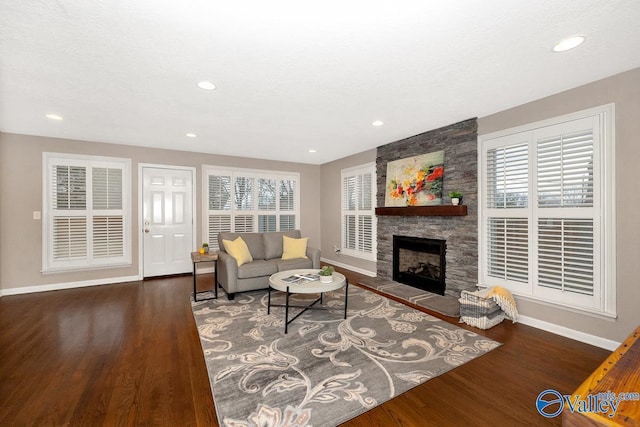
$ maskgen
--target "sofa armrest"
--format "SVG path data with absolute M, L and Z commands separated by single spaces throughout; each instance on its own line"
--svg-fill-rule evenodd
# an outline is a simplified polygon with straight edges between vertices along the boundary
M 218 268 L 217 277 L 219 284 L 223 287 L 227 294 L 231 294 L 237 291 L 238 268 L 237 261 L 230 255 L 226 252 L 222 251 L 217 251 L 218 256 L 217 267 Z
M 311 268 L 318 269 L 320 268 L 320 259 L 321 251 L 318 249 L 307 247 L 306 254 L 307 257 L 312 260 L 313 267 Z

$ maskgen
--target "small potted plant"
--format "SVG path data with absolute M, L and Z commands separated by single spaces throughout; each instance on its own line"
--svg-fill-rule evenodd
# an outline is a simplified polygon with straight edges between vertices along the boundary
M 334 267 L 326 265 L 322 267 L 318 273 L 320 277 L 320 281 L 323 283 L 331 283 L 333 280 Z
M 209 247 L 208 242 L 207 244 L 206 242 L 202 244 L 202 247 L 204 251 L 204 253 L 209 253 Z
M 459 191 L 455 190 L 457 191 L 451 191 L 449 194 L 449 195 L 451 199 L 452 205 L 456 206 L 460 204 L 462 204 L 462 200 L 463 194 Z

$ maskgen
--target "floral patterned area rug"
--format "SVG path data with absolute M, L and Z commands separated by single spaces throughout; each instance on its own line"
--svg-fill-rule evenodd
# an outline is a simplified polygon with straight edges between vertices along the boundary
M 218 299 L 191 303 L 200 336 L 220 426 L 336 426 L 424 382 L 486 353 L 501 344 L 356 286 L 349 286 L 347 319 L 344 319 L 344 289 L 324 294 L 323 306 L 328 310 L 308 310 L 289 325 L 288 334 L 284 334 L 284 307 L 272 307 L 271 314 L 267 314 L 267 291 L 261 291 L 239 294 L 230 302 L 222 291 Z M 315 299 L 316 295 L 299 295 L 290 304 L 305 304 Z M 272 291 L 272 304 L 284 303 L 284 294 Z

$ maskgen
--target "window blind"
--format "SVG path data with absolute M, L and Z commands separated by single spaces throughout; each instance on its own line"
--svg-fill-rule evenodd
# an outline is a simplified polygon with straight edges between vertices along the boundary
M 374 205 L 375 195 L 374 181 L 375 173 L 375 165 L 370 164 L 365 166 L 342 171 L 342 249 L 344 254 L 374 260 L 375 256 L 375 242 L 376 238 Z
M 55 216 L 53 219 L 53 243 L 53 258 L 57 261 L 71 260 L 79 258 L 87 258 L 87 228 L 86 217 L 73 217 Z
M 501 218 L 497 217 L 488 219 L 487 242 L 488 262 L 487 269 L 489 276 L 507 280 L 512 280 L 526 283 L 528 280 L 528 270 L 529 266 L 528 257 L 528 244 L 529 240 L 528 231 L 528 220 L 525 218 Z
M 544 301 L 600 313 L 615 314 L 615 217 L 613 208 L 615 202 L 612 124 L 613 109 L 611 105 L 542 122 L 481 137 L 482 172 L 481 251 L 481 284 L 487 286 L 498 284 L 509 288 L 512 292 Z
M 218 233 L 231 232 L 231 214 L 216 215 L 218 214 L 210 214 L 208 217 L 208 242 L 212 250 L 216 250 L 220 249 L 220 242 L 218 242 Z
M 298 175 L 284 172 L 252 171 L 241 169 L 226 169 L 213 166 L 203 166 L 203 172 L 205 187 L 206 206 L 204 230 L 205 237 L 213 249 L 218 250 L 217 233 L 222 232 L 261 232 L 293 230 L 297 228 L 299 213 Z
M 565 135 L 561 134 L 550 138 L 541 139 L 537 144 L 537 170 L 538 206 L 542 208 L 555 207 L 568 207 L 572 206 L 587 207 L 593 207 L 593 132 L 591 130 Z
M 222 176 L 210 175 L 208 178 L 208 205 L 210 210 L 231 210 L 231 176 Z
M 486 173 L 487 179 L 487 192 L 486 197 L 487 207 L 492 208 L 523 208 L 528 206 L 528 182 L 529 178 L 528 153 L 528 144 L 520 144 L 518 145 L 510 146 L 488 150 L 487 155 Z
M 44 205 L 43 232 L 45 249 L 43 253 L 43 271 L 63 271 L 98 266 L 123 265 L 131 262 L 128 227 L 130 214 L 129 185 L 130 160 L 103 157 L 70 155 L 66 154 L 43 153 L 43 165 L 47 177 L 43 194 Z
M 541 218 L 538 222 L 538 278 L 540 286 L 571 292 L 589 295 L 594 295 L 594 225 L 592 219 Z

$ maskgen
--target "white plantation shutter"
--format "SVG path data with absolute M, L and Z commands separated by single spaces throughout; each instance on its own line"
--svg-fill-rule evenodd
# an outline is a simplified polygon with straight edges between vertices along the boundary
M 506 132 L 481 138 L 481 150 L 483 161 L 482 190 L 481 266 L 480 283 L 486 286 L 497 285 L 505 286 L 517 294 L 589 311 L 610 314 L 615 313 L 615 246 L 611 237 L 615 235 L 614 199 L 613 142 L 610 132 L 613 112 L 613 106 L 606 106 L 530 126 L 518 132 Z
M 234 218 L 234 227 L 233 232 L 254 232 L 254 219 L 253 215 L 235 215 Z
M 124 255 L 125 236 L 124 231 L 123 190 L 122 169 L 101 167 L 92 167 L 92 193 L 94 214 L 93 219 L 93 258 L 107 258 L 120 257 Z
M 233 196 L 235 202 L 233 207 L 237 210 L 249 211 L 254 209 L 254 196 L 253 192 L 254 188 L 254 179 L 246 176 L 237 176 L 234 181 L 234 191 Z
M 204 217 L 208 219 L 205 225 L 205 237 L 203 241 L 208 243 L 211 250 L 215 251 L 220 249 L 220 242 L 218 242 L 218 233 L 232 231 L 231 223 L 232 217 L 231 213 L 233 196 L 232 193 L 232 178 L 231 173 L 215 174 L 205 175 L 206 182 L 207 184 L 205 188 L 206 194 L 206 205 L 208 208 Z
M 296 181 L 291 179 L 281 179 L 279 187 L 279 209 L 282 211 L 292 211 L 296 210 Z
M 209 210 L 216 211 L 227 211 L 231 210 L 231 175 L 223 176 L 210 175 L 208 178 L 208 202 Z
M 537 144 L 537 172 L 538 204 L 541 208 L 574 206 L 581 207 L 593 207 L 593 156 L 594 152 L 593 143 L 593 130 L 589 130 L 566 135 L 561 134 L 539 140 Z
M 263 211 L 276 211 L 276 179 L 269 179 L 259 178 L 258 181 L 258 210 Z
M 344 215 L 343 218 L 344 225 L 343 236 L 343 250 L 345 249 L 356 250 L 356 215 Z
M 122 173 L 121 169 L 94 167 L 92 170 L 93 181 L 92 182 L 93 209 L 122 209 L 123 190 Z
M 529 223 L 527 207 L 529 206 L 529 139 L 525 136 L 508 137 L 493 146 L 485 153 L 485 184 L 486 192 L 485 203 L 487 216 L 486 241 L 486 275 L 497 284 L 503 285 L 510 282 L 519 289 L 524 285 L 528 288 L 529 272 Z
M 118 266 L 130 264 L 131 260 L 128 227 L 130 214 L 129 210 L 130 160 L 120 159 L 48 153 L 43 154 L 43 165 L 47 176 L 43 200 L 44 207 L 43 232 L 45 249 L 43 253 L 43 271 L 63 271 L 101 266 Z
M 564 291 L 590 295 L 594 295 L 594 240 L 593 219 L 576 219 L 540 218 L 538 229 L 538 278 L 540 286 Z
M 375 250 L 376 228 L 374 208 L 375 192 L 375 164 L 370 164 L 343 170 L 341 175 L 342 181 L 342 253 L 349 255 L 371 260 L 375 260 L 376 256 Z
M 53 219 L 53 256 L 54 260 L 59 261 L 71 260 L 80 258 L 84 260 L 87 256 L 87 236 L 86 217 L 65 217 L 55 216 Z
M 208 222 L 208 238 L 207 240 L 212 250 L 220 250 L 220 242 L 218 242 L 218 233 L 228 232 L 232 232 L 231 223 L 231 214 L 223 215 L 210 214 Z
M 373 245 L 373 215 L 358 215 L 358 248 L 362 251 L 366 253 L 372 253 Z
M 124 253 L 124 222 L 122 216 L 95 216 L 93 219 L 93 256 L 97 258 L 122 257 Z
M 282 172 L 258 171 L 250 171 L 242 169 L 225 169 L 212 166 L 203 166 L 203 173 L 205 188 L 204 192 L 207 206 L 205 218 L 209 218 L 204 225 L 204 238 L 214 250 L 220 249 L 217 239 L 218 232 L 249 232 L 284 231 L 297 229 L 299 211 L 298 174 L 290 174 Z
M 258 232 L 270 232 L 277 231 L 277 215 L 264 213 L 266 212 L 275 212 L 277 208 L 277 189 L 276 184 L 277 180 L 273 178 L 258 178 Z
M 276 215 L 258 215 L 258 232 L 272 232 L 277 231 L 277 219 Z
M 52 174 L 50 178 L 51 186 L 50 193 L 52 197 L 51 204 L 55 209 L 60 211 L 67 210 L 85 210 L 87 205 L 86 173 L 86 167 L 80 166 L 54 165 L 51 169 Z
M 487 270 L 489 276 L 506 280 L 512 280 L 526 283 L 528 280 L 528 244 L 529 240 L 528 231 L 528 220 L 525 218 L 489 218 L 487 234 L 488 248 L 488 259 Z
M 488 208 L 525 208 L 528 204 L 528 179 L 529 175 L 528 154 L 529 149 L 527 144 L 517 144 L 488 150 L 486 167 L 487 181 L 487 189 L 486 200 Z
M 282 231 L 287 231 L 296 229 L 296 219 L 295 215 L 280 215 L 279 218 L 279 230 Z

